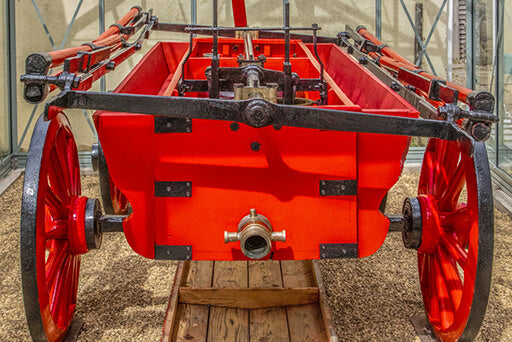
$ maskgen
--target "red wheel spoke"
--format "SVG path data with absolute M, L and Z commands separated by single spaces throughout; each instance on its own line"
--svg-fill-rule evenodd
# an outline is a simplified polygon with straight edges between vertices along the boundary
M 457 203 L 457 201 L 464 186 L 465 182 L 465 175 L 463 162 L 459 163 L 453 176 L 450 180 L 445 190 L 440 197 L 440 200 L 438 206 L 441 211 L 446 211 L 453 210 Z
M 434 185 L 435 171 L 434 173 L 436 161 L 434 158 L 434 155 L 432 151 L 427 151 L 425 154 L 425 162 L 427 166 L 427 183 L 426 185 L 427 189 L 427 193 L 432 193 L 433 191 Z
M 68 314 L 69 310 L 69 274 L 73 258 L 69 253 L 66 258 L 63 266 L 59 272 L 52 295 L 52 301 L 50 305 L 50 311 L 53 317 L 57 322 L 57 324 L 64 321 Z
M 72 196 L 71 189 L 71 183 L 69 174 L 68 169 L 68 165 L 66 161 L 62 157 L 58 151 L 56 147 L 50 153 L 51 164 L 51 168 L 55 174 L 55 182 L 59 183 L 59 187 L 60 191 L 65 191 L 66 198 Z M 52 174 L 50 171 L 50 175 Z
M 433 255 L 427 255 L 428 259 L 427 263 L 428 267 L 429 283 L 427 294 L 428 298 L 428 309 L 429 317 L 431 321 L 434 325 L 439 325 L 441 320 L 440 315 L 440 310 L 438 296 L 435 285 L 436 284 L 435 261 Z
M 456 237 L 449 235 L 445 233 L 440 233 L 440 242 L 446 249 L 448 253 L 454 257 L 461 267 L 463 267 L 466 265 L 468 256 L 467 253 L 459 244 Z
M 439 263 L 443 272 L 446 285 L 449 294 L 454 308 L 457 309 L 460 304 L 462 296 L 462 283 L 460 277 L 456 268 L 447 255 L 443 250 L 443 248 L 438 246 L 438 257 Z
M 463 221 L 467 221 L 469 218 L 469 212 L 466 206 L 464 205 L 463 205 L 449 213 L 442 214 L 441 217 L 441 225 L 444 227 L 451 227 L 455 226 L 458 222 Z
M 60 242 L 56 241 L 54 243 L 55 248 L 50 251 L 46 265 L 46 284 L 49 291 L 53 289 L 58 275 L 69 253 L 67 246 L 67 242 L 63 241 Z
M 436 292 L 438 296 L 439 309 L 440 311 L 441 325 L 442 329 L 448 329 L 454 320 L 454 312 L 450 298 L 448 292 L 445 279 L 441 270 L 441 267 L 437 258 L 434 258 L 434 264 L 433 266 L 435 270 L 434 272 Z
M 52 225 L 46 232 L 46 236 L 47 240 L 58 239 L 66 238 L 67 237 L 67 233 L 68 225 L 67 220 L 53 220 L 51 221 Z
M 67 209 L 62 201 L 55 193 L 52 189 L 53 188 L 48 187 L 47 192 L 45 198 L 45 202 L 52 215 L 53 218 L 63 218 L 67 217 Z

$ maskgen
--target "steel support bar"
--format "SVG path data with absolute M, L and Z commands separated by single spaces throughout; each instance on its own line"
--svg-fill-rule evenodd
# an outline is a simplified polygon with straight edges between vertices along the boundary
M 503 147 L 504 133 L 504 129 L 503 120 L 505 115 L 504 98 L 504 41 L 503 37 L 504 33 L 504 17 L 505 7 L 504 0 L 496 0 L 495 3 L 496 8 L 495 9 L 496 16 L 495 21 L 495 45 L 496 49 L 494 54 L 495 60 L 494 59 L 495 68 L 493 68 L 495 73 L 494 77 L 495 81 L 496 113 L 501 121 L 496 124 L 496 134 L 495 139 L 496 143 L 495 166 L 500 167 L 501 149 Z
M 380 41 L 382 38 L 381 32 L 382 22 L 382 5 L 381 0 L 376 0 L 375 3 L 375 17 L 376 25 L 375 23 L 376 29 L 376 36 Z
M 212 36 L 213 32 L 212 27 L 208 25 L 196 25 L 169 23 L 157 22 L 154 27 L 154 30 L 159 31 L 186 33 L 193 31 L 194 34 Z M 266 39 L 284 39 L 285 36 L 284 32 L 275 31 L 275 28 L 270 29 L 260 28 L 237 28 L 218 26 L 219 37 L 223 37 L 234 38 L 236 31 L 248 30 L 253 31 L 258 31 L 258 37 Z M 290 33 L 290 38 L 293 39 L 301 40 L 306 43 L 313 43 L 313 35 L 306 34 Z M 332 43 L 336 44 L 339 40 L 337 38 L 321 36 L 317 36 L 318 43 Z M 312 27 L 301 28 L 307 30 L 312 30 Z M 281 27 L 280 30 L 284 30 Z
M 17 108 L 17 82 L 18 82 L 16 70 L 16 43 L 15 0 L 8 0 L 6 14 L 6 24 L 8 56 L 7 60 L 8 66 L 7 70 L 8 90 L 8 111 L 10 135 L 10 153 L 15 154 L 19 153 L 18 142 L 18 131 Z
M 305 107 L 273 104 L 259 99 L 240 101 L 230 101 L 214 99 L 154 96 L 130 94 L 88 92 L 78 91 L 67 91 L 47 102 L 45 110 L 46 115 L 51 106 L 63 108 L 75 108 L 146 114 L 158 116 L 165 116 L 198 119 L 219 120 L 244 123 L 253 127 L 261 127 L 272 125 L 350 132 L 360 132 L 410 136 L 434 137 L 449 140 L 458 140 L 473 141 L 465 132 L 452 122 L 440 120 L 429 120 L 364 113 Z

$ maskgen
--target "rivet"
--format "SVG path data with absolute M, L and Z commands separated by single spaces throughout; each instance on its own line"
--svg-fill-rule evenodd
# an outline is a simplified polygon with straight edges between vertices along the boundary
M 256 142 L 252 142 L 251 145 L 251 149 L 254 151 L 259 151 L 261 146 L 261 144 L 259 142 L 255 141 Z
M 321 194 L 324 195 L 325 195 L 326 191 L 325 190 L 321 190 Z
M 169 192 L 171 191 L 171 187 L 169 186 L 168 185 L 166 189 L 168 193 Z
M 326 254 L 324 253 L 322 253 L 321 256 L 322 258 L 326 258 Z
M 321 181 L 321 185 L 326 185 L 326 182 L 325 181 Z
M 190 192 L 186 192 L 186 196 L 189 197 L 191 196 L 191 193 Z
M 167 128 L 170 128 L 171 127 L 171 123 L 169 122 L 167 122 L 166 125 Z

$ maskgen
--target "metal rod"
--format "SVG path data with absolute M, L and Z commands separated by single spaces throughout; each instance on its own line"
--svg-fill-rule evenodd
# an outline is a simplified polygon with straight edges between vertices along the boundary
M 83 1 L 84 0 L 80 0 L 75 9 L 74 13 L 70 22 L 67 28 L 66 32 L 62 41 L 59 47 L 59 50 L 63 48 L 66 42 L 70 32 L 73 26 L 79 11 L 82 5 Z
M 214 29 L 213 34 L 212 61 L 211 62 L 211 80 L 209 90 L 209 97 L 214 99 L 219 98 L 219 67 L 218 44 L 218 31 Z M 218 0 L 213 0 L 213 28 L 218 28 Z
M 495 164 L 498 168 L 500 166 L 501 152 L 501 147 L 504 146 L 503 121 L 505 112 L 504 101 L 504 77 L 503 79 L 504 71 L 504 19 L 505 5 L 504 0 L 496 0 L 495 7 L 496 5 L 496 18 L 495 16 L 496 34 L 495 40 L 496 42 L 495 61 L 496 65 L 495 72 L 495 83 L 496 113 L 500 120 L 496 125 L 496 147 Z
M 101 35 L 105 30 L 105 0 L 99 0 L 99 34 Z M 106 90 L 106 76 L 103 76 L 100 80 L 100 91 L 105 92 Z
M 197 0 L 191 0 L 191 22 L 193 25 L 197 24 Z
M 57 49 L 56 48 L 54 42 L 54 41 L 44 20 L 41 14 L 37 5 L 34 0 L 31 0 L 32 3 L 38 17 L 49 40 L 53 50 Z
M 470 89 L 475 89 L 475 65 L 473 37 L 475 31 L 474 28 L 474 16 L 475 12 L 474 5 L 474 0 L 466 0 L 466 87 Z
M 454 18 L 454 0 L 449 0 L 448 5 L 448 13 L 447 36 L 447 80 L 451 82 L 453 79 L 453 40 L 454 36 L 453 32 Z
M 381 0 L 376 0 L 375 4 L 376 12 L 376 37 L 380 40 L 382 39 L 381 35 L 382 17 L 382 7 Z
M 291 68 L 290 57 L 290 6 L 289 1 L 285 0 L 284 5 L 284 17 L 285 39 L 285 60 L 283 64 L 284 80 L 283 104 L 293 105 L 294 101 L 294 94 L 293 89 Z
M 8 108 L 10 135 L 10 147 L 11 153 L 15 154 L 19 153 L 18 142 L 17 98 L 17 88 L 16 59 L 16 39 L 15 6 L 15 0 L 8 0 L 8 4 L 6 13 L 6 17 L 8 37 L 8 63 L 7 74 L 9 85 Z

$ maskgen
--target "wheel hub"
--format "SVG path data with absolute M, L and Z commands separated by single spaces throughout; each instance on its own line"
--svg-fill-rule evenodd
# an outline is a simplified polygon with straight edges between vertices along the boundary
M 402 211 L 404 218 L 404 229 L 402 233 L 403 242 L 406 248 L 415 249 L 422 253 L 429 254 L 435 253 L 439 240 L 439 229 L 440 225 L 439 218 L 439 212 L 434 197 L 427 195 L 419 195 L 421 196 L 405 199 Z
M 98 249 L 101 245 L 102 239 L 102 235 L 99 223 L 99 218 L 101 214 L 100 205 L 98 199 L 91 199 L 82 196 L 78 196 L 71 199 L 69 207 L 68 230 L 68 238 L 70 246 L 70 252 L 74 255 L 84 254 L 93 249 Z

